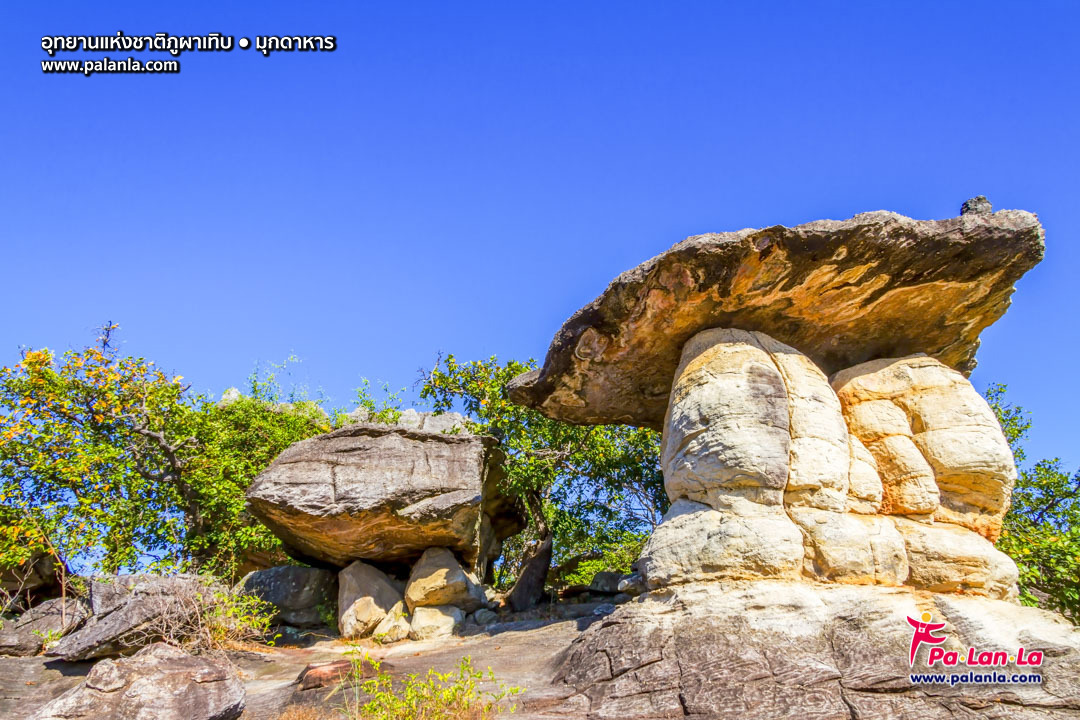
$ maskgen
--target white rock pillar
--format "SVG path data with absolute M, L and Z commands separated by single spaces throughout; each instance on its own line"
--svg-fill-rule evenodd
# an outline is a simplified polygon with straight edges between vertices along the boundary
M 1017 474 L 1009 446 L 989 405 L 962 374 L 923 354 L 871 361 L 837 372 L 832 378 L 851 432 L 872 453 L 885 486 L 881 513 L 910 516 L 923 521 L 935 519 L 971 529 L 992 541 L 996 541 Z
M 671 393 L 664 428 L 661 463 L 672 507 L 645 547 L 637 565 L 649 587 L 720 578 L 795 577 L 801 572 L 804 554 L 802 534 L 784 510 L 784 494 L 788 484 L 792 440 L 788 392 L 783 375 L 754 332 L 732 329 L 710 329 L 697 334 L 685 344 Z
M 848 510 L 873 512 L 882 492 L 873 458 L 849 438 L 840 402 L 824 373 L 804 354 L 762 333 L 733 329 L 709 329 L 687 341 L 673 385 L 664 428 L 661 463 L 672 508 L 645 547 L 638 565 L 650 587 L 717 578 L 792 577 L 801 575 L 851 583 L 901 584 L 909 572 L 902 537 L 888 519 L 851 515 Z

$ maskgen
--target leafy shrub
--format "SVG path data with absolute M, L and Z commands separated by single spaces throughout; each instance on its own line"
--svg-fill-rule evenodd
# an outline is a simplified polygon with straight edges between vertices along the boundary
M 353 666 L 349 675 L 330 697 L 339 691 L 343 693 L 342 705 L 337 710 L 346 720 L 486 720 L 505 710 L 512 712 L 516 706 L 504 707 L 506 700 L 521 692 L 521 688 L 508 687 L 497 681 L 490 668 L 486 673 L 472 668 L 471 657 L 463 657 L 455 671 L 440 673 L 431 668 L 424 677 L 412 673 L 397 682 L 387 673 L 380 670 L 380 664 L 354 646 L 348 654 Z M 375 674 L 364 680 L 364 665 L 369 665 Z M 481 683 L 488 683 L 494 689 L 482 689 Z
M 1025 468 L 1026 455 L 1022 443 L 1031 427 L 1030 417 L 1022 408 L 1009 404 L 1005 398 L 1006 386 L 998 384 L 988 388 L 986 396 L 1000 423 L 1014 455 L 1019 474 L 1012 496 L 1011 507 L 1004 520 L 998 548 L 1014 559 L 1020 572 L 1019 583 L 1022 602 L 1027 605 L 1040 606 L 1060 612 L 1075 623 L 1080 624 L 1080 471 L 1071 475 L 1062 469 L 1060 459 L 1045 459 Z
M 582 585 L 589 584 L 597 573 L 603 571 L 627 574 L 631 572 L 631 565 L 639 556 L 642 548 L 648 537 L 648 533 L 623 532 L 614 534 L 609 538 L 600 538 L 599 548 L 588 553 L 577 556 L 570 561 L 552 569 L 551 582 L 556 585 Z
M 659 434 L 652 430 L 619 425 L 581 426 L 552 420 L 531 409 L 511 403 L 505 387 L 512 378 L 535 367 L 535 362 L 499 361 L 496 357 L 462 363 L 449 354 L 424 376 L 420 395 L 438 411 L 459 409 L 477 420 L 468 424 L 470 430 L 498 438 L 507 457 L 503 491 L 521 500 L 530 520 L 528 530 L 505 541 L 501 560 L 494 584 L 503 589 L 533 574 L 543 581 L 552 562 L 557 565 L 583 553 L 608 554 L 619 568 L 629 564 L 615 559 L 620 547 L 633 548 L 625 539 L 650 533 L 669 506 L 659 466 Z M 535 602 L 543 586 L 536 584 L 527 600 Z
M 290 444 L 331 429 L 330 418 L 318 405 L 292 393 L 284 403 L 273 373 L 253 372 L 248 396 L 224 405 L 190 393 L 181 376 L 170 376 L 145 359 L 120 355 L 113 345 L 114 324 L 106 324 L 94 345 L 58 356 L 46 349 L 25 351 L 16 366 L 0 368 L 0 571 L 16 572 L 36 556 L 49 555 L 62 573 L 111 574 L 123 570 L 210 570 L 232 578 L 252 553 L 281 554 L 275 537 L 245 512 L 244 493 L 254 477 Z

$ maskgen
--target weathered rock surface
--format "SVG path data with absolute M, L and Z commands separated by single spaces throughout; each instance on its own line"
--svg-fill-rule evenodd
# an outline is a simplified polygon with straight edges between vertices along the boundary
M 497 485 L 501 470 L 501 455 L 493 438 L 425 431 L 401 426 L 357 424 L 289 446 L 253 483 L 247 494 L 250 509 L 300 557 L 343 568 L 356 559 L 376 561 L 414 561 L 428 546 L 452 547 L 476 570 L 498 551 L 500 541 L 522 529 L 524 520 L 519 511 L 499 493 Z
M 413 611 L 409 634 L 409 638 L 413 640 L 424 640 L 450 636 L 464 622 L 465 614 L 459 607 L 448 605 L 428 606 L 418 607 Z
M 90 600 L 92 615 L 80 628 L 65 637 L 46 654 L 69 662 L 111 656 L 130 652 L 160 639 L 162 629 L 186 623 L 194 609 L 193 600 L 196 594 L 210 595 L 221 588 L 198 576 L 181 576 L 165 577 L 149 575 L 128 575 L 92 579 L 90 586 Z
M 685 345 L 673 388 L 665 425 L 661 460 L 667 493 L 672 500 L 682 497 L 720 508 L 724 497 L 737 496 L 768 505 L 810 506 L 841 512 L 847 509 L 851 451 L 840 403 L 826 376 L 805 355 L 762 333 L 720 328 L 699 332 Z
M 493 611 L 486 608 L 483 608 L 476 611 L 473 615 L 473 619 L 476 624 L 483 626 L 490 625 L 498 620 L 498 615 Z
M 469 613 L 486 605 L 487 601 L 482 587 L 475 578 L 468 575 L 451 552 L 445 548 L 429 548 L 423 554 L 412 570 L 404 595 L 405 602 L 411 612 L 421 606 L 454 605 Z
M 647 542 L 634 566 L 649 588 L 722 578 L 795 577 L 801 572 L 804 555 L 803 536 L 780 505 L 764 505 L 736 497 L 722 510 L 681 498 L 674 502 Z
M 33 720 L 121 720 L 236 720 L 244 710 L 244 688 L 235 670 L 227 661 L 191 656 L 177 648 L 158 642 L 143 649 L 131 657 L 115 660 L 103 660 L 96 664 L 82 683 L 41 708 Z
M 832 377 L 850 430 L 874 456 L 884 488 L 881 512 L 908 515 L 934 515 L 937 519 L 969 528 L 994 541 L 998 537 L 1016 476 L 1012 453 L 991 408 L 965 377 L 934 359 L 920 354 L 911 357 L 875 360 L 840 371 Z
M 378 569 L 360 561 L 356 561 L 340 572 L 338 578 L 338 625 L 342 636 L 348 638 L 361 638 L 372 632 L 394 608 L 402 602 L 402 595 L 386 575 Z
M 626 577 L 622 573 L 610 571 L 599 571 L 593 577 L 588 587 L 589 592 L 614 595 L 618 593 L 621 581 Z
M 848 511 L 866 514 L 877 514 L 880 510 L 883 497 L 883 486 L 874 457 L 856 436 L 848 433 L 850 459 L 849 466 Z
M 807 506 L 840 512 L 847 509 L 850 463 L 849 434 L 844 420 L 840 403 L 826 376 L 807 356 L 763 333 L 755 332 L 754 339 L 767 352 L 783 378 L 787 399 L 790 438 L 788 472 L 784 501 L 786 506 Z
M 429 411 L 420 411 L 410 408 L 403 411 L 395 422 L 385 424 L 407 427 L 432 432 L 459 434 L 470 434 L 467 428 L 468 419 L 459 413 L 453 412 L 445 412 L 437 413 Z M 345 415 L 351 423 L 366 423 L 375 421 L 372 417 L 372 412 L 367 408 L 361 407 Z
M 411 628 L 411 624 L 406 612 L 404 601 L 400 601 L 394 605 L 373 630 L 372 635 L 377 641 L 386 644 L 400 641 L 408 638 Z
M 684 344 L 704 328 L 733 327 L 765 333 L 805 354 L 827 374 L 878 357 L 900 357 L 921 351 L 962 372 L 972 371 L 979 333 L 1006 312 L 1015 282 L 1044 256 L 1044 233 L 1034 214 L 1007 210 L 994 213 L 970 213 L 943 221 L 918 221 L 888 212 L 868 212 L 845 221 L 822 220 L 791 228 L 781 226 L 691 237 L 614 280 L 602 295 L 573 315 L 555 335 L 542 368 L 516 378 L 509 386 L 511 399 L 554 418 L 585 424 L 626 423 L 660 429 Z
M 240 581 L 238 589 L 273 604 L 278 609 L 273 621 L 298 627 L 316 627 L 324 624 L 321 608 L 331 607 L 337 592 L 337 580 L 335 574 L 323 569 L 286 565 L 249 573 Z
M 0 655 L 28 656 L 38 654 L 42 649 L 46 638 L 58 639 L 79 627 L 89 615 L 90 609 L 89 603 L 78 597 L 48 599 L 15 618 L 5 621 L 0 629 Z
M 714 329 L 697 334 L 685 347 L 677 374 L 664 431 L 661 462 L 666 490 L 672 502 L 681 497 L 716 507 L 723 497 L 736 496 L 771 505 L 780 505 L 787 482 L 791 439 L 786 388 L 779 370 L 751 333 L 742 330 Z
M 1053 614 L 990 599 L 926 593 L 882 586 L 820 585 L 766 581 L 689 585 L 624 605 L 583 633 L 566 656 L 556 682 L 574 693 L 548 711 L 552 717 L 586 717 L 591 720 L 680 717 L 798 718 L 804 720 L 887 718 L 1080 718 L 1080 631 Z M 1042 684 L 1001 684 L 913 685 L 909 673 L 926 672 L 927 648 L 920 649 L 913 669 L 907 663 L 913 628 L 905 620 L 929 611 L 937 622 L 945 621 L 946 649 L 1040 650 L 1047 654 L 1041 668 L 1010 666 L 1005 672 L 1041 672 Z M 965 672 L 970 668 L 961 667 L 946 672 Z
M 942 522 L 928 524 L 900 518 L 892 518 L 904 540 L 907 551 L 910 569 L 908 584 L 938 592 L 952 592 L 961 591 L 1006 599 L 1016 599 L 1018 570 L 1013 560 L 998 550 L 986 539 L 965 528 Z
M 909 561 L 903 538 L 889 517 L 840 513 L 805 507 L 788 508 L 788 514 L 804 533 L 806 554 L 804 573 L 810 577 L 845 583 L 899 585 L 904 583 L 909 573 Z

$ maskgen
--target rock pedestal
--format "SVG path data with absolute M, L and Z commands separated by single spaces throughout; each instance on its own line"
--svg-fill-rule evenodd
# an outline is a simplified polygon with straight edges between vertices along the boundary
M 1015 597 L 1016 565 L 982 536 L 996 539 L 1016 473 L 1008 447 L 989 407 L 964 377 L 928 356 L 877 360 L 840 371 L 830 380 L 807 356 L 763 333 L 731 329 L 709 329 L 688 341 L 676 375 L 664 428 L 662 462 L 666 489 L 674 504 L 645 547 L 637 565 L 649 588 L 710 579 L 795 578 L 854 584 L 912 585 L 938 591 L 963 591 L 1005 598 Z
M 1011 450 L 989 405 L 961 374 L 922 354 L 904 358 L 870 361 L 836 373 L 832 379 L 853 437 L 873 456 L 883 484 L 882 512 L 900 515 L 925 516 L 966 527 L 996 542 L 1016 476 Z

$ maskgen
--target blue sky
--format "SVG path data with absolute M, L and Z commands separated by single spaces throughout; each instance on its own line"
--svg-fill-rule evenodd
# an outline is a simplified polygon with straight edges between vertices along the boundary
M 297 378 L 345 405 L 362 375 L 407 387 L 440 350 L 464 357 L 542 357 L 555 329 L 618 274 L 691 234 L 837 218 L 882 208 L 925 219 L 955 216 L 965 198 L 985 193 L 997 207 L 1037 212 L 1047 232 L 1047 259 L 1020 282 L 1009 314 L 984 334 L 974 383 L 1008 382 L 1012 399 L 1035 413 L 1029 456 L 1062 456 L 1071 468 L 1080 464 L 1076 438 L 1080 240 L 1077 117 L 1080 112 L 1080 3 L 584 3 L 52 2 L 7 4 L 0 12 L 0 64 L 5 110 L 0 116 L 0 242 L 7 310 L 0 318 L 0 365 L 16 362 L 20 345 L 65 349 L 92 341 L 94 327 L 109 319 L 121 323 L 125 351 L 153 359 L 213 394 L 243 382 L 255 362 L 301 357 Z M 333 53 L 184 53 L 178 75 L 44 75 L 41 36 L 116 34 L 336 35 L 339 47 Z M 124 58 L 131 52 L 57 54 L 58 59 Z

